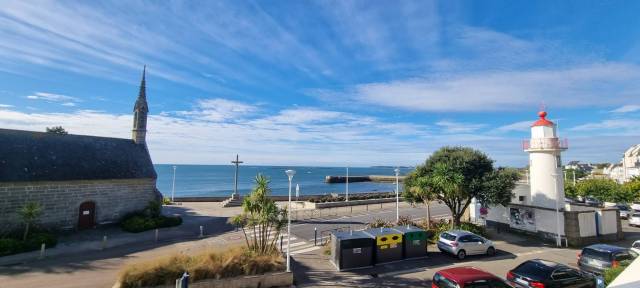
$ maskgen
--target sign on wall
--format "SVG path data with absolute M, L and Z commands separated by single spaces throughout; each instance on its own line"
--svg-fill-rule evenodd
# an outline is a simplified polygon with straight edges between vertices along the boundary
M 534 232 L 537 231 L 535 223 L 535 210 L 531 208 L 521 207 L 510 207 L 510 227 L 517 229 L 530 231 Z

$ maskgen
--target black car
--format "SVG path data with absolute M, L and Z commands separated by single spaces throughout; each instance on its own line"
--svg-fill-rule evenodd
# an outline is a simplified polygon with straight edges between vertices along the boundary
M 596 288 L 596 280 L 594 276 L 562 264 L 546 260 L 536 259 L 526 261 L 507 273 L 507 281 L 515 287 L 550 288 L 558 287 L 567 288 Z
M 623 261 L 629 261 L 634 259 L 639 255 L 627 248 L 605 244 L 594 244 L 584 248 L 578 256 L 578 266 L 584 271 L 596 274 L 601 275 L 605 269 L 618 266 Z

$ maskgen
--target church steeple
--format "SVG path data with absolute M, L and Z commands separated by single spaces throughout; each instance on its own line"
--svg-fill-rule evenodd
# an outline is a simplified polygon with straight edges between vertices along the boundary
M 135 143 L 140 144 L 146 145 L 146 129 L 148 110 L 148 105 L 146 99 L 146 83 L 145 79 L 146 73 L 146 64 L 143 69 L 142 79 L 140 85 L 138 97 L 133 110 L 134 114 L 134 118 L 132 134 L 132 138 Z

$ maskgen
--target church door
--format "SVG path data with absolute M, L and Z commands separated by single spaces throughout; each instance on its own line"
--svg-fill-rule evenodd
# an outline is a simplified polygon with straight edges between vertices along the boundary
M 95 227 L 95 203 L 91 201 L 87 201 L 82 203 L 79 208 L 78 229 L 86 229 Z

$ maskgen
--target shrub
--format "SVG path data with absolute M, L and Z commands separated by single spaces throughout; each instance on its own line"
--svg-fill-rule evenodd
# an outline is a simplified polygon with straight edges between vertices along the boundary
M 402 226 L 411 225 L 415 225 L 415 224 L 411 219 L 409 216 L 400 216 L 396 224 L 397 225 Z
M 389 222 L 383 219 L 375 219 L 367 225 L 369 229 L 370 228 L 377 228 L 386 227 L 390 227 L 394 226 Z
M 145 215 L 139 214 L 134 214 L 125 218 L 121 223 L 121 228 L 128 232 L 136 233 L 145 231 L 157 228 L 161 228 L 177 226 L 182 223 L 182 218 L 178 216 L 167 216 L 161 215 L 157 217 L 149 217 Z
M 164 197 L 163 200 L 163 205 L 168 205 L 172 204 L 172 202 L 170 198 L 168 197 Z
M 613 268 L 609 268 L 604 271 L 604 277 L 605 285 L 609 285 L 610 283 L 614 281 L 617 276 L 622 273 L 630 263 L 630 261 L 622 261 L 618 267 Z
M 119 280 L 122 288 L 144 287 L 162 285 L 175 285 L 175 279 L 179 278 L 185 271 L 189 272 L 191 282 L 206 279 L 217 279 L 235 277 L 245 275 L 256 275 L 284 270 L 284 260 L 279 252 L 263 255 L 258 255 L 249 251 L 245 248 L 234 248 L 221 252 L 210 251 L 193 256 L 178 254 L 127 266 L 120 273 Z
M 483 227 L 476 224 L 471 223 L 467 222 L 461 222 L 459 229 L 468 231 L 478 235 L 480 235 L 484 237 L 487 237 L 486 229 Z
M 439 236 L 441 233 L 451 229 L 451 226 L 449 222 L 442 220 L 441 220 L 437 222 L 431 222 L 430 229 L 427 229 L 427 220 L 424 220 L 416 224 L 417 226 L 427 231 L 428 237 L 428 241 L 431 243 L 436 243 L 438 240 Z
M 47 232 L 33 231 L 29 235 L 27 239 L 23 241 L 21 236 L 17 236 L 18 233 L 14 233 L 13 232 L 14 236 L 8 236 L 4 238 L 0 238 L 0 256 L 4 256 L 14 254 L 25 252 L 32 251 L 40 249 L 42 243 L 44 243 L 47 248 L 53 247 L 57 244 L 57 240 L 55 235 Z

